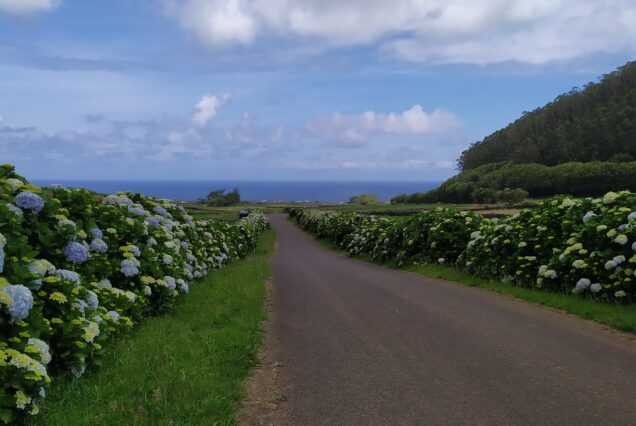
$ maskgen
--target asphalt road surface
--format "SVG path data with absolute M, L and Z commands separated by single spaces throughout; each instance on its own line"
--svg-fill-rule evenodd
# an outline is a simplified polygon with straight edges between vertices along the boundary
M 278 249 L 272 261 L 273 269 L 272 316 L 271 333 L 282 368 L 279 377 L 288 401 L 275 424 L 294 425 L 374 425 L 483 424 L 493 425 L 526 424 L 583 425 L 636 424 L 636 345 L 632 336 L 612 331 L 585 320 L 482 290 L 351 259 L 324 248 L 280 215 L 272 215 L 272 224 L 278 234 Z

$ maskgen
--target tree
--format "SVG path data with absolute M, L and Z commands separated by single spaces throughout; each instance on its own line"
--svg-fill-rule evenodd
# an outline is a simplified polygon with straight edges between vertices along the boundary
M 350 198 L 349 201 L 350 204 L 378 204 L 379 202 L 377 195 L 373 194 L 362 194 Z
M 230 192 L 225 195 L 225 189 L 221 189 L 212 191 L 208 194 L 207 200 L 207 204 L 210 206 L 219 207 L 235 205 L 240 203 L 240 191 L 238 187 L 236 187 Z

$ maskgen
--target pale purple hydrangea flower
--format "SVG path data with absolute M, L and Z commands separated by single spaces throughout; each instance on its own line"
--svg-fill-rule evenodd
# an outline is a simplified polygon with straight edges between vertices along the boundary
M 5 255 L 4 251 L 1 247 L 0 250 L 0 273 L 2 273 L 4 269 Z
M 169 276 L 164 276 L 164 281 L 166 281 L 169 290 L 171 291 L 175 290 L 176 286 L 176 281 L 173 277 Z
M 145 216 L 145 212 L 143 208 L 139 206 L 129 206 L 128 209 L 128 211 L 131 215 L 136 216 Z
M 87 261 L 90 255 L 88 250 L 85 246 L 80 243 L 76 242 L 70 242 L 63 248 L 63 252 L 67 260 L 73 263 L 81 264 Z
M 167 213 L 166 209 L 160 206 L 156 206 L 154 207 L 153 208 L 153 212 L 161 216 L 165 217 L 167 214 Z
M 183 249 L 184 248 L 186 250 L 190 249 L 189 248 L 189 246 L 188 242 L 184 241 L 180 241 L 182 242 L 180 243 Z
M 37 214 L 44 208 L 44 200 L 38 195 L 29 191 L 25 191 L 18 194 L 15 198 L 15 203 L 19 208 L 27 210 Z
M 149 225 L 155 227 L 160 227 L 161 225 L 160 221 L 157 218 L 153 217 L 146 217 L 145 222 Z

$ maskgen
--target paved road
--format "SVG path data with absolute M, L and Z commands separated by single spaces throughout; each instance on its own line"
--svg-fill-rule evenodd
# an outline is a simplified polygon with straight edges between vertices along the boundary
M 282 363 L 280 377 L 288 400 L 276 424 L 297 425 L 331 425 L 526 424 L 530 425 L 547 424 L 636 424 L 636 343 L 628 336 L 580 319 L 485 291 L 382 267 L 348 258 L 323 248 L 280 215 L 274 215 L 271 221 L 278 235 L 279 247 L 273 261 L 273 295 L 271 332 L 278 358 Z

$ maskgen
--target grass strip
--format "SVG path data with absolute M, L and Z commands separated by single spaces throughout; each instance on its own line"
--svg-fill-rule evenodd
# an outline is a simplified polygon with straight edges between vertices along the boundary
M 271 275 L 269 260 L 274 248 L 275 234 L 269 230 L 264 232 L 255 253 L 220 270 L 212 273 L 203 281 L 191 287 L 191 294 L 164 316 L 146 319 L 130 334 L 113 343 L 112 348 L 102 361 L 102 367 L 77 380 L 68 380 L 55 383 L 47 400 L 45 412 L 32 420 L 30 424 L 47 425 L 235 425 L 238 403 L 245 393 L 244 381 L 257 362 L 258 350 L 262 342 L 261 323 L 266 317 L 264 303 L 266 296 L 265 280 Z
M 632 333 L 636 333 L 636 306 L 599 301 L 568 294 L 544 291 L 521 287 L 485 279 L 478 278 L 450 267 L 434 264 L 405 265 L 401 267 L 394 263 L 377 261 L 368 256 L 354 256 L 355 258 L 391 268 L 404 270 L 435 278 L 451 281 L 474 287 L 486 289 L 504 295 L 529 302 L 561 310 L 585 319 L 591 320 L 615 329 Z M 332 241 L 312 235 L 320 244 L 326 248 L 337 251 L 347 256 L 346 252 Z M 296 221 L 292 220 L 298 226 L 303 229 Z

